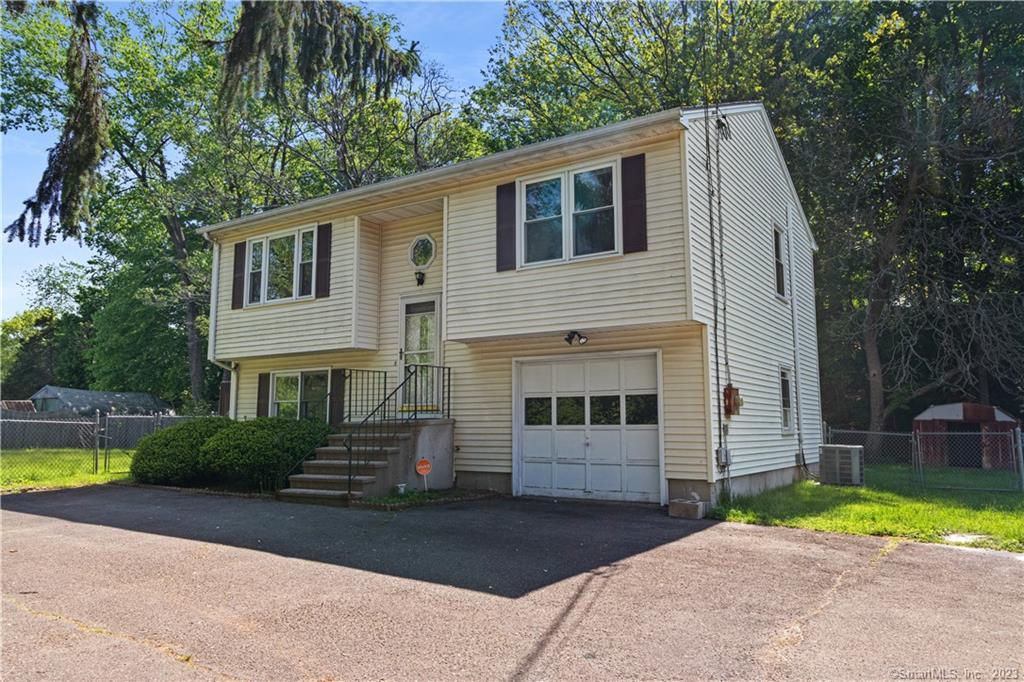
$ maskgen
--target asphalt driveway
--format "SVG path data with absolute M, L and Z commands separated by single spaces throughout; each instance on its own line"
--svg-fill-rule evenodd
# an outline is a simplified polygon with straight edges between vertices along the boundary
M 963 679 L 977 670 L 979 680 L 1024 667 L 1024 561 L 1016 555 L 791 530 L 673 520 L 654 508 L 497 499 L 388 513 L 316 507 L 118 486 L 3 496 L 2 500 L 3 680 L 326 679 L 809 678 Z

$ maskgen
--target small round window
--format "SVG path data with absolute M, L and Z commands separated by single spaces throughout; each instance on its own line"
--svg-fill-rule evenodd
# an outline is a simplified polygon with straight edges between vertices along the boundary
M 409 260 L 411 264 L 415 269 L 420 270 L 428 268 L 432 263 L 435 256 L 436 246 L 432 237 L 428 235 L 420 235 L 413 240 L 409 247 Z

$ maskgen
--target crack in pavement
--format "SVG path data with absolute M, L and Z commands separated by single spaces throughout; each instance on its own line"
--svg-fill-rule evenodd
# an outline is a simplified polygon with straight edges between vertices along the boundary
M 786 650 L 796 647 L 803 641 L 803 628 L 812 619 L 822 614 L 835 603 L 838 594 L 843 585 L 849 582 L 848 578 L 867 578 L 871 576 L 883 560 L 891 554 L 901 545 L 906 543 L 906 539 L 896 538 L 889 538 L 887 542 L 873 554 L 865 566 L 859 566 L 844 570 L 837 575 L 819 603 L 796 617 L 775 634 L 768 643 L 763 646 L 760 655 L 767 677 L 774 677 L 775 668 L 786 662 Z
M 218 678 L 228 680 L 239 680 L 239 679 L 216 670 L 206 665 L 197 662 L 192 654 L 182 653 L 167 644 L 147 638 L 138 637 L 129 633 L 113 631 L 103 627 L 94 625 L 59 613 L 36 609 L 6 594 L 3 599 L 19 610 L 32 616 L 70 625 L 82 633 L 102 636 L 144 646 L 159 652 L 186 666 L 208 673 Z

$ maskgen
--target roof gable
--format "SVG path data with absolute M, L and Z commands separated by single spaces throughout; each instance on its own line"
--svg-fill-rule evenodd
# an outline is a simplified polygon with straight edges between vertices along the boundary
M 716 110 L 726 115 L 732 114 L 757 113 L 765 133 L 771 141 L 780 173 L 784 178 L 789 190 L 791 198 L 799 213 L 800 222 L 804 229 L 812 249 L 817 252 L 818 247 L 800 200 L 784 157 L 766 110 L 762 101 L 722 104 Z M 704 118 L 706 112 L 713 113 L 715 108 L 694 107 L 683 110 L 681 117 L 684 126 L 689 129 L 691 122 Z

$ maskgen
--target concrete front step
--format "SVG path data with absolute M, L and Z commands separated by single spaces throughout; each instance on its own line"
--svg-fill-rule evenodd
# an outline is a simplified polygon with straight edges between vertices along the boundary
M 381 446 L 356 446 L 351 449 L 353 461 L 385 458 L 389 455 L 398 454 L 401 449 L 397 447 Z M 316 459 L 321 460 L 336 460 L 343 459 L 347 462 L 349 455 L 349 449 L 344 446 L 331 446 L 321 447 L 316 449 Z
M 347 491 L 303 488 L 287 488 L 277 492 L 277 499 L 282 501 L 337 506 L 348 506 L 350 500 L 359 498 L 363 496 L 362 492 L 353 491 L 350 495 Z
M 347 475 L 349 466 L 347 459 L 314 459 L 303 462 L 303 472 L 313 474 L 324 474 Z M 366 461 L 354 459 L 352 463 L 353 474 L 362 475 L 373 475 L 375 471 L 388 468 L 388 461 L 370 460 Z
M 295 488 L 347 491 L 349 487 L 349 476 L 338 474 L 303 473 L 289 476 L 289 486 Z M 351 478 L 351 485 L 353 492 L 358 491 L 362 492 L 366 487 L 372 485 L 376 480 L 376 476 L 354 475 Z

